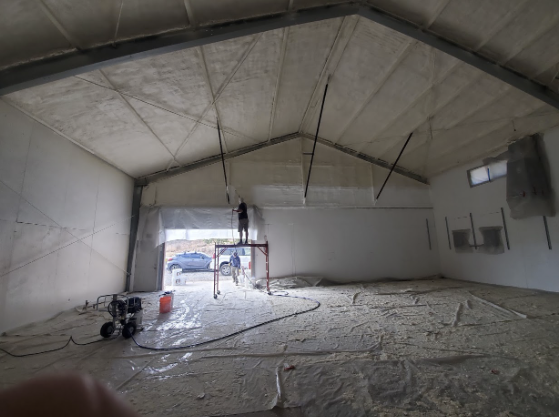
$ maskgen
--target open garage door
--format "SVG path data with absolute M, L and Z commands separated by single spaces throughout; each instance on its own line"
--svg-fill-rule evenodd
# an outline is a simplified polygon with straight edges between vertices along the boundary
M 213 270 L 213 243 L 232 243 L 238 238 L 236 214 L 229 208 L 212 208 L 160 207 L 158 208 L 142 208 L 135 252 L 135 266 L 131 282 L 133 290 L 148 291 L 157 291 L 174 283 L 171 272 L 172 267 L 187 275 L 196 272 L 201 280 L 213 278 L 212 273 L 207 271 Z M 263 239 L 264 222 L 257 207 L 248 207 L 250 241 L 255 241 Z M 246 251 L 242 248 L 241 260 L 246 273 L 250 278 L 254 255 L 248 247 Z M 167 242 L 163 265 L 158 267 L 158 258 L 165 243 Z M 227 256 L 220 259 L 220 264 L 229 262 Z M 221 274 L 227 274 L 226 264 L 222 272 L 219 264 Z M 178 283 L 182 284 L 186 276 Z

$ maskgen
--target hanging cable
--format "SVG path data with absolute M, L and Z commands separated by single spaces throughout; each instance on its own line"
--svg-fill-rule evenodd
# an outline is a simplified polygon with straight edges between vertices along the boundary
M 228 204 L 230 204 L 230 200 L 228 186 L 227 176 L 224 158 L 223 148 L 222 144 L 222 140 L 220 130 L 219 120 L 217 123 L 218 136 L 220 148 L 221 157 L 223 169 L 226 188 L 226 195 Z
M 289 295 L 286 291 L 284 294 L 270 293 L 270 296 L 293 298 L 300 299 L 313 302 L 315 305 L 308 309 L 289 314 L 269 320 L 229 334 L 205 341 L 193 343 L 188 345 L 175 346 L 171 347 L 155 347 L 143 345 L 136 340 L 133 334 L 131 337 L 134 342 L 139 348 L 156 351 L 170 351 L 188 349 L 208 344 L 227 339 L 234 336 L 244 333 L 250 330 L 276 322 L 288 318 L 311 312 L 317 309 L 321 306 L 320 302 L 314 299 L 308 297 Z M 82 343 L 76 342 L 72 335 L 64 345 L 53 349 L 23 354 L 15 354 L 0 348 L 0 351 L 5 353 L 10 356 L 17 358 L 20 358 L 48 353 L 62 350 L 72 343 L 79 346 L 85 346 L 103 341 L 116 340 L 116 338 L 106 339 L 101 339 L 90 342 Z
M 328 77 L 325 88 L 318 120 L 317 128 L 314 142 L 313 147 L 313 151 L 312 151 L 308 174 L 307 181 L 305 189 L 304 198 L 306 200 L 307 193 L 310 180 L 311 173 L 314 157 L 320 127 L 324 106 L 327 93 L 330 79 L 330 77 Z
M 398 162 L 409 142 L 413 134 L 413 132 L 411 132 L 400 152 L 392 167 L 383 184 L 375 200 L 375 205 L 378 200 L 387 182 L 394 170 Z
M 70 337 L 63 346 L 62 346 L 48 350 L 41 351 L 24 354 L 15 354 L 8 351 L 0 347 L 0 351 L 12 357 L 19 358 L 28 357 L 62 350 L 68 346 L 71 342 L 76 345 L 81 346 L 85 346 L 103 341 L 110 340 L 112 339 L 101 339 L 90 342 L 82 343 L 76 342 L 72 335 Z

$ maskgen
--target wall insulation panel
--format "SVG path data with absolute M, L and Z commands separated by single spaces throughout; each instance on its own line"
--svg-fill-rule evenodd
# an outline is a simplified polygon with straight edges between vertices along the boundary
M 239 194 L 251 206 L 257 206 L 262 214 L 263 226 L 258 228 L 258 241 L 263 242 L 267 238 L 270 245 L 271 277 L 283 277 L 299 274 L 319 276 L 343 282 L 389 278 L 418 278 L 439 273 L 437 245 L 428 186 L 395 174 L 391 177 L 379 201 L 375 202 L 374 197 L 389 171 L 318 144 L 306 202 L 303 197 L 313 143 L 305 139 L 297 139 L 244 155 L 226 162 L 232 203 L 227 205 L 222 167 L 217 164 L 153 183 L 146 187 L 142 196 L 143 214 L 140 222 L 147 230 L 139 233 L 141 255 L 137 259 L 133 289 L 153 290 L 157 288 L 156 265 L 157 260 L 156 239 L 159 228 L 157 218 L 149 217 L 148 212 L 158 207 L 212 208 L 236 206 Z M 256 250 L 256 278 L 265 276 L 264 261 Z M 430 224 L 431 246 L 430 250 L 426 222 Z M 234 220 L 234 237 L 238 236 Z
M 470 188 L 466 170 L 483 165 L 482 160 L 476 162 L 454 169 L 432 179 L 432 195 L 438 236 L 442 274 L 450 278 L 511 286 L 539 289 L 550 291 L 559 291 L 559 279 L 557 273 L 559 269 L 559 220 L 557 216 L 546 218 L 550 236 L 551 250 L 548 245 L 544 219 L 540 216 L 516 220 L 511 218 L 506 199 L 506 178 L 501 178 L 489 183 Z M 506 243 L 505 224 L 507 228 L 510 249 L 504 244 L 504 251 L 500 253 L 485 253 L 482 246 L 465 253 L 457 253 L 453 244 L 449 249 L 445 220 L 446 216 L 451 236 L 453 230 L 472 230 L 472 219 L 478 245 L 484 245 L 483 227 L 500 227 L 501 241 Z M 554 197 L 556 207 L 559 202 L 557 191 L 559 184 L 559 129 L 554 129 L 544 134 L 544 146 L 550 168 L 551 186 L 555 191 Z M 473 245 L 473 236 L 470 231 L 470 245 Z M 504 221 L 501 212 L 503 207 Z
M 432 240 L 432 251 L 429 246 L 429 239 L 425 220 L 429 219 L 431 237 L 435 236 L 432 209 L 331 209 L 295 208 L 293 209 L 267 209 L 263 211 L 266 232 L 270 245 L 270 276 L 275 277 L 308 276 L 325 278 L 336 282 L 373 281 L 387 278 L 408 279 L 428 277 L 439 273 L 439 264 L 436 240 Z M 264 264 L 262 255 L 257 252 L 257 276 L 264 276 Z
M 131 178 L 16 110 L 0 100 L 0 331 L 16 327 L 30 322 L 47 318 L 65 309 L 83 304 L 86 300 L 93 301 L 100 295 L 124 290 L 133 183 Z

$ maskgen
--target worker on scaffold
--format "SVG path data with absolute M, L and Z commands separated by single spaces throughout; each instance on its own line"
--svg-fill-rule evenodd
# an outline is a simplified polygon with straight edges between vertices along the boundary
M 240 196 L 239 199 L 239 205 L 237 209 L 233 209 L 233 211 L 238 213 L 238 229 L 240 240 L 237 244 L 242 245 L 243 243 L 243 229 L 245 232 L 245 240 L 244 244 L 248 244 L 248 230 L 249 222 L 247 210 L 247 205 Z

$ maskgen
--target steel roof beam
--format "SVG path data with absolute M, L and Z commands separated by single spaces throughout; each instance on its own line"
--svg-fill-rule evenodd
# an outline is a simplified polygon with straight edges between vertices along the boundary
M 418 26 L 404 20 L 392 16 L 373 7 L 361 6 L 357 15 L 384 26 L 408 36 L 445 53 L 478 69 L 526 93 L 558 109 L 559 109 L 559 95 L 550 89 L 543 85 L 531 80 L 524 75 L 504 67 L 493 61 L 483 56 L 460 45 L 445 39 L 431 32 L 427 32 Z
M 189 164 L 152 174 L 136 179 L 135 184 L 137 186 L 147 186 L 148 184 L 179 175 L 220 162 L 222 159 L 222 153 Z M 245 147 L 223 154 L 223 160 L 227 160 L 274 145 L 292 140 L 300 137 L 299 133 L 294 133 L 271 139 L 270 141 L 266 141 Z
M 24 89 L 114 65 L 135 60 L 223 41 L 277 29 L 357 14 L 360 6 L 355 3 L 335 5 L 282 13 L 182 30 L 130 40 L 113 43 L 89 49 L 54 56 L 11 67 L 0 71 L 0 96 Z
M 341 4 L 288 12 L 201 27 L 196 29 L 191 28 L 173 32 L 120 42 L 80 51 L 76 51 L 11 67 L 0 72 L 0 96 L 16 91 L 113 65 L 134 60 L 254 34 L 286 27 L 353 15 L 357 15 L 382 25 L 438 49 L 554 107 L 559 109 L 559 94 L 519 73 L 504 67 L 460 45 L 447 40 L 416 25 L 388 14 L 374 7 L 365 4 L 348 2 Z
M 339 151 L 372 164 L 389 170 L 392 169 L 393 164 L 387 161 L 367 155 L 349 148 L 330 141 L 324 138 L 318 137 L 317 142 L 323 145 Z M 428 179 L 407 169 L 400 166 L 394 166 L 393 171 L 401 175 L 424 184 L 429 184 Z M 312 140 L 314 140 L 314 137 L 308 134 L 301 134 L 301 137 Z

